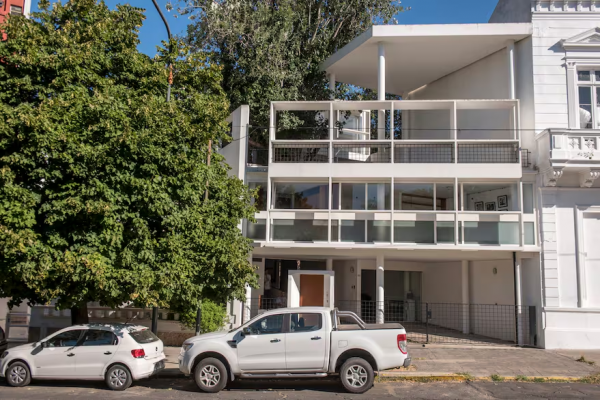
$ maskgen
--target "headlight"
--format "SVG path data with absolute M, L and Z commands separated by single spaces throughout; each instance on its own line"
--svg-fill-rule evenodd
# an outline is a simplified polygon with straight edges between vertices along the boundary
M 9 353 L 8 351 L 4 351 L 0 356 L 0 359 L 2 359 L 6 357 Z
M 191 348 L 192 348 L 194 343 L 184 343 L 182 347 L 184 351 L 185 352 L 186 352 Z

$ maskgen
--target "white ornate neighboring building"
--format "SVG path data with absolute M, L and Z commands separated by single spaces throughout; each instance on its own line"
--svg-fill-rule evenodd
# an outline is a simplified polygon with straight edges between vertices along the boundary
M 260 275 L 261 287 L 248 290 L 248 302 L 231 304 L 232 323 L 236 325 L 264 309 L 293 305 L 326 305 L 352 310 L 372 322 L 401 321 L 415 342 L 513 343 L 549 348 L 600 348 L 600 45 L 600 1 L 581 0 L 559 1 L 500 0 L 488 24 L 374 26 L 328 58 L 321 67 L 330 76 L 330 88 L 339 82 L 399 96 L 403 100 L 356 101 L 272 102 L 270 127 L 248 127 L 248 108 L 243 106 L 231 115 L 233 142 L 221 149 L 234 173 L 259 192 L 257 222 L 244 224 L 243 231 L 254 240 L 252 259 Z M 291 114 L 304 118 L 305 125 L 290 130 L 281 123 Z

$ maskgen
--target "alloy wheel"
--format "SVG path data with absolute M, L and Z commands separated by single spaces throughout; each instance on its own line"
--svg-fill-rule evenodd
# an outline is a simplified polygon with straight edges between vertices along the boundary
M 27 372 L 24 367 L 23 367 L 19 365 L 11 369 L 9 377 L 12 383 L 16 384 L 20 384 L 26 379 L 27 373 Z
M 219 382 L 221 377 L 219 371 L 217 367 L 213 365 L 207 365 L 202 368 L 200 376 L 200 380 L 204 386 L 208 387 L 212 387 L 216 386 Z
M 127 372 L 121 369 L 114 369 L 111 373 L 109 379 L 112 385 L 116 387 L 120 387 L 124 385 L 127 381 Z
M 359 365 L 354 365 L 347 369 L 346 378 L 349 383 L 353 387 L 359 388 L 365 385 L 368 379 L 368 377 L 366 369 Z

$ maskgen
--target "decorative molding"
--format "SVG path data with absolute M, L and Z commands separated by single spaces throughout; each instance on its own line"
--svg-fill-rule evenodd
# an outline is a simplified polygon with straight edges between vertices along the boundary
M 543 174 L 544 186 L 552 187 L 556 187 L 558 179 L 562 177 L 563 173 L 563 169 L 559 168 L 551 167 L 544 171 Z
M 554 13 L 558 12 L 571 13 L 575 12 L 580 13 L 598 12 L 600 9 L 598 0 L 531 0 L 531 8 L 532 12 L 541 13 Z
M 565 50 L 571 50 L 588 49 L 592 48 L 596 49 L 600 48 L 600 28 L 597 27 L 586 31 L 582 33 L 570 38 L 563 41 L 562 45 Z M 567 60 L 567 65 L 570 61 L 572 60 Z
M 594 185 L 593 184 L 596 179 L 600 178 L 600 169 L 589 169 L 591 170 L 581 172 L 580 175 L 580 186 L 583 188 L 590 188 Z

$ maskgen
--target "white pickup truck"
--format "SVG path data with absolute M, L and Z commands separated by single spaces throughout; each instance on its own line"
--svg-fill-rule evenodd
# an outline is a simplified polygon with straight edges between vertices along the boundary
M 339 375 L 342 383 L 350 393 L 365 393 L 373 384 L 375 371 L 410 365 L 411 360 L 408 354 L 406 332 L 400 324 L 365 324 L 356 314 L 323 307 L 302 307 L 271 310 L 257 316 L 242 326 L 233 330 L 205 334 L 187 339 L 182 346 L 179 358 L 179 368 L 187 376 L 192 375 L 201 391 L 214 393 L 224 389 L 228 382 L 238 378 L 313 378 Z M 353 320 L 352 324 L 342 324 L 349 320 Z

